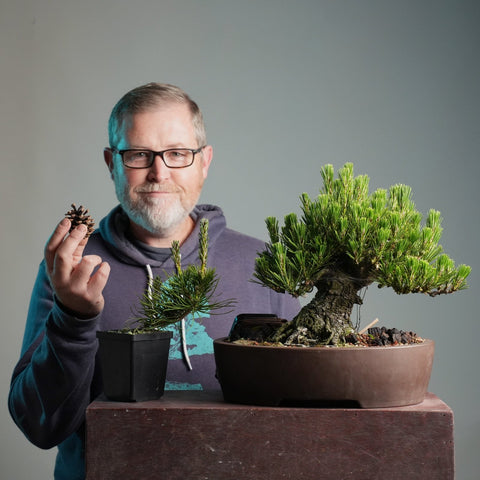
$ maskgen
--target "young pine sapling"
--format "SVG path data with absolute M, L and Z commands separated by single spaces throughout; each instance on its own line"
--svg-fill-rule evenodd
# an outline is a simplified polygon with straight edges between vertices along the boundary
M 231 300 L 212 301 L 219 281 L 214 268 L 207 268 L 208 246 L 208 220 L 202 218 L 200 222 L 199 245 L 199 255 L 200 265 L 190 265 L 183 270 L 181 263 L 180 245 L 178 241 L 173 241 L 171 249 L 176 269 L 175 273 L 169 276 L 164 280 L 159 276 L 155 276 L 141 297 L 138 315 L 135 319 L 136 327 L 128 329 L 133 333 L 162 330 L 172 324 L 182 321 L 187 315 L 200 316 L 222 308 L 227 308 L 235 302 Z

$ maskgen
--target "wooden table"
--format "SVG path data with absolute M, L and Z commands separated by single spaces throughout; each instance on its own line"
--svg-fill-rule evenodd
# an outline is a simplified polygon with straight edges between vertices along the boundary
M 86 415 L 87 432 L 86 457 L 87 480 L 131 479 L 206 480 L 262 480 L 293 479 L 372 480 L 377 479 L 396 480 L 432 479 L 453 480 L 454 474 L 453 411 L 435 395 L 429 393 L 423 403 L 414 406 L 378 409 L 310 408 L 281 408 L 226 404 L 219 392 L 167 391 L 160 400 L 136 403 L 111 402 L 100 398 L 88 407 Z

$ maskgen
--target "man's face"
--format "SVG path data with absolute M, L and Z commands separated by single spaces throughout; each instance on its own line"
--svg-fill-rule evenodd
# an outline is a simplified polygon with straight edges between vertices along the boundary
M 106 150 L 105 159 L 112 175 L 118 200 L 132 221 L 150 233 L 162 236 L 169 236 L 189 221 L 189 215 L 198 201 L 212 156 L 212 149 L 208 146 L 196 155 L 194 162 L 191 166 L 179 169 L 169 169 L 157 155 L 152 166 L 144 169 L 131 169 L 123 166 L 120 155 Z M 195 149 L 201 146 L 197 142 L 190 111 L 185 104 L 166 103 L 148 111 L 130 116 L 124 123 L 119 132 L 117 149 L 121 150 L 133 148 L 160 151 L 171 148 L 188 148 Z

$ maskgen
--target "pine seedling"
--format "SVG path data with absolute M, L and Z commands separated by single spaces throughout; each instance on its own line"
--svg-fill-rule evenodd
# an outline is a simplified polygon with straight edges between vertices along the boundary
M 140 308 L 139 315 L 135 319 L 138 325 L 136 330 L 147 331 L 164 329 L 169 325 L 179 322 L 191 313 L 195 317 L 207 314 L 212 314 L 213 311 L 229 307 L 236 303 L 232 300 L 223 300 L 213 301 L 219 280 L 213 268 L 207 268 L 208 248 L 208 220 L 202 218 L 200 222 L 199 243 L 199 255 L 200 265 L 192 265 L 182 268 L 181 261 L 180 245 L 178 241 L 173 241 L 171 249 L 176 271 L 164 280 L 159 276 L 154 277 L 149 288 L 144 293 L 140 300 Z

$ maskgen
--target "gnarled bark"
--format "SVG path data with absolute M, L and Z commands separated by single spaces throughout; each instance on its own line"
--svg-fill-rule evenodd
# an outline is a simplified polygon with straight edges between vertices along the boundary
M 316 285 L 317 291 L 313 299 L 303 307 L 296 317 L 275 332 L 272 341 L 287 344 L 302 344 L 309 345 L 322 344 L 326 345 L 330 344 L 335 345 L 344 342 L 347 335 L 353 332 L 353 327 L 351 323 L 351 312 L 355 304 L 362 304 L 362 300 L 357 292 L 364 286 L 346 276 L 330 280 L 323 281 Z

